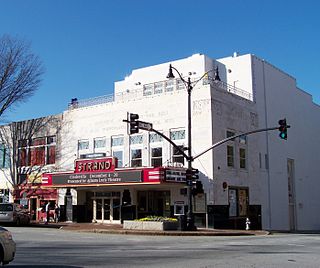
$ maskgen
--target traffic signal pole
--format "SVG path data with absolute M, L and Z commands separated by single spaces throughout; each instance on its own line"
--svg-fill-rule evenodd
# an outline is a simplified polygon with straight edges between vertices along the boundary
M 207 152 L 217 147 L 218 146 L 223 144 L 229 141 L 242 136 L 247 136 L 256 133 L 268 131 L 275 130 L 280 130 L 279 126 L 276 127 L 266 128 L 255 130 L 240 134 L 236 135 L 233 136 L 222 140 L 214 144 L 210 147 L 202 152 L 198 154 L 193 157 L 192 156 L 192 161 L 193 161 Z M 286 125 L 286 128 L 290 128 L 290 125 Z

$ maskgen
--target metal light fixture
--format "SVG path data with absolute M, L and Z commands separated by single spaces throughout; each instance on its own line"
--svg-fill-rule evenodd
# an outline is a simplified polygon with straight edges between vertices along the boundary
M 169 72 L 167 76 L 168 79 L 174 79 L 175 77 L 172 70 L 172 66 L 170 63 L 169 68 Z

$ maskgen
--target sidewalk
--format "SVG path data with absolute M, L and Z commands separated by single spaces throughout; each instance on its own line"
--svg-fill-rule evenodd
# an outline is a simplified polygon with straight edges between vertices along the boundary
M 242 230 L 211 229 L 200 228 L 196 231 L 159 231 L 137 230 L 129 230 L 123 229 L 122 224 L 112 224 L 90 223 L 64 223 L 66 222 L 58 223 L 49 223 L 47 224 L 34 222 L 29 225 L 36 227 L 51 228 L 57 228 L 70 231 L 85 232 L 89 232 L 110 234 L 143 235 L 150 235 L 157 236 L 161 235 L 170 236 L 241 236 L 262 235 L 266 235 L 271 234 L 267 231 L 259 230 L 248 230 L 250 231 Z

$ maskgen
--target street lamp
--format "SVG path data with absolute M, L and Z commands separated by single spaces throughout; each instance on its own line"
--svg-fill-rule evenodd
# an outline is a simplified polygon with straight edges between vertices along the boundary
M 214 69 L 207 72 L 197 80 L 192 83 L 190 77 L 186 80 L 182 77 L 180 72 L 174 67 L 170 63 L 169 67 L 169 71 L 167 77 L 169 79 L 174 79 L 175 77 L 172 70 L 176 71 L 187 90 L 188 95 L 187 110 L 187 116 L 188 126 L 187 130 L 188 134 L 187 160 L 188 164 L 188 170 L 192 172 L 192 164 L 193 160 L 192 155 L 192 136 L 191 132 L 192 128 L 191 101 L 191 93 L 194 86 L 196 84 L 204 78 L 210 72 L 214 70 L 215 74 L 214 80 L 220 80 L 219 74 L 218 67 Z M 187 230 L 196 230 L 196 226 L 194 224 L 194 218 L 192 202 L 192 180 L 187 180 L 187 192 L 188 200 L 187 223 Z

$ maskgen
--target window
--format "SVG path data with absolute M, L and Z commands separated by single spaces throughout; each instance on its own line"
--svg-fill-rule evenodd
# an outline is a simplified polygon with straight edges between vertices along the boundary
M 10 166 L 10 150 L 7 148 L 6 148 L 4 144 L 0 144 L 0 168 L 9 168 Z
M 173 140 L 181 140 L 185 139 L 185 130 L 172 130 L 170 133 L 170 139 Z
M 226 137 L 229 138 L 233 136 L 235 136 L 235 132 L 227 130 L 226 133 Z M 233 138 L 232 140 L 234 140 Z
M 169 80 L 167 81 L 166 82 L 165 91 L 168 92 L 175 90 L 174 89 L 174 80 Z
M 154 93 L 157 94 L 162 93 L 163 91 L 164 83 L 162 82 L 156 82 L 154 85 Z
M 241 135 L 243 136 L 239 136 L 239 143 L 243 145 L 247 144 L 247 136 L 245 135 Z
M 31 166 L 41 166 L 45 165 L 45 147 L 43 146 L 39 146 L 41 147 L 31 147 L 30 150 L 30 156 L 28 165 Z
M 160 147 L 156 148 L 151 148 L 151 166 L 156 167 L 158 167 L 162 166 L 162 148 Z
M 78 143 L 78 150 L 85 150 L 89 149 L 89 141 L 87 140 L 79 140 Z
M 227 166 L 230 167 L 234 167 L 234 147 L 229 145 L 227 145 Z
M 123 146 L 124 142 L 124 138 L 122 136 L 118 136 L 116 137 L 111 137 L 111 145 L 112 147 L 117 146 Z
M 246 217 L 248 213 L 248 206 L 249 204 L 248 199 L 249 201 L 248 194 L 248 189 L 242 188 L 229 188 L 228 195 L 229 193 L 229 216 L 232 217 Z
M 161 142 L 162 142 L 163 138 L 159 135 L 156 133 L 150 133 L 149 137 L 150 143 Z
M 144 85 L 143 88 L 143 95 L 145 96 L 152 95 L 153 93 L 153 84 L 147 84 L 149 85 Z
M 131 167 L 141 167 L 142 165 L 142 150 L 140 149 L 132 149 L 131 152 Z
M 56 156 L 56 136 L 48 136 L 44 137 L 34 138 L 29 141 L 24 139 L 18 141 L 18 166 L 41 166 L 51 164 L 55 164 Z
M 104 138 L 95 138 L 94 141 L 94 148 L 96 149 L 101 148 L 105 148 L 106 146 L 106 139 Z
M 239 151 L 239 156 L 240 168 L 245 169 L 246 167 L 246 149 L 242 148 L 240 148 Z
M 123 151 L 113 151 L 113 157 L 116 157 L 118 160 L 118 167 L 123 167 Z
M 142 144 L 143 142 L 143 136 L 141 135 L 133 135 L 135 136 L 130 136 L 130 145 L 138 144 Z
M 173 152 L 172 161 L 173 163 L 177 162 L 175 163 L 180 163 L 184 165 L 184 157 L 181 153 L 177 148 L 173 147 Z M 183 146 L 177 146 L 181 149 L 182 149 L 185 147 Z
M 123 151 L 124 137 L 122 136 L 112 136 L 111 139 L 111 145 L 112 155 L 118 159 L 118 167 L 122 167 L 124 166 L 123 159 Z
M 268 154 L 265 154 L 265 168 L 268 169 L 269 169 L 269 161 Z
M 180 90 L 185 89 L 185 86 L 182 80 L 181 79 L 177 79 L 176 81 L 177 85 L 177 90 Z

